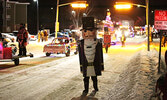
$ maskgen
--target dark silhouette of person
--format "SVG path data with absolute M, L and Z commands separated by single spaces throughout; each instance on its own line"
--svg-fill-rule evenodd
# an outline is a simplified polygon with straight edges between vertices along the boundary
M 27 52 L 26 48 L 28 36 L 28 33 L 26 29 L 25 30 L 25 26 L 22 22 L 20 25 L 19 31 L 18 29 L 17 39 L 19 46 L 19 52 L 18 56 L 26 56 L 26 52 Z

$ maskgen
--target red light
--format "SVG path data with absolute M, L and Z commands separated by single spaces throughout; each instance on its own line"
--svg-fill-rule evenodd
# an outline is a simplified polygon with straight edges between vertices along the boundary
M 31 36 L 31 38 L 34 38 L 34 36 Z

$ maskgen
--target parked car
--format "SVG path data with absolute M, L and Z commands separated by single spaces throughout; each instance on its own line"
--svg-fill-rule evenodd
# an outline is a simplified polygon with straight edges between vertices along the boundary
M 19 31 L 13 31 L 13 35 L 16 36 L 17 36 L 18 32 Z
M 57 37 L 68 37 L 68 36 L 60 32 L 57 32 Z M 48 36 L 51 37 L 55 37 L 55 31 L 54 33 L 52 33 Z
M 8 40 L 10 42 L 16 42 L 16 38 L 18 38 L 12 34 L 14 33 L 1 33 L 3 38 L 7 38 L 5 39 Z
M 51 43 L 45 45 L 43 51 L 44 52 L 46 53 L 46 56 L 49 56 L 54 53 L 59 54 L 65 54 L 66 56 L 70 56 L 70 52 L 72 45 L 73 47 L 75 43 L 71 43 L 69 38 L 65 37 L 59 37 L 54 39 L 53 39 Z
M 30 41 L 36 41 L 37 39 L 37 35 L 28 34 L 30 35 L 28 36 Z

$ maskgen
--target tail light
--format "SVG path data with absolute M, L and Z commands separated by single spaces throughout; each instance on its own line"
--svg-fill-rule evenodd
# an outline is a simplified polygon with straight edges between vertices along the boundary
M 34 37 L 32 34 L 31 38 L 35 38 Z

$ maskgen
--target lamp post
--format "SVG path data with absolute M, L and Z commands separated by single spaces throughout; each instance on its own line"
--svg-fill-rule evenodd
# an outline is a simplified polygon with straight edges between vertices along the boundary
M 146 50 L 150 51 L 150 47 L 149 36 L 150 31 L 149 22 L 149 0 L 146 0 L 146 22 L 147 28 L 148 40 L 148 49 Z
M 136 7 L 142 7 L 146 8 L 146 21 L 147 31 L 148 39 L 147 44 L 148 42 L 148 46 L 147 50 L 150 51 L 150 47 L 149 36 L 150 31 L 149 22 L 149 0 L 146 0 L 146 5 L 142 5 L 129 3 L 123 2 L 116 2 L 115 8 L 118 9 L 129 9 L 133 6 L 130 5 L 138 6 Z
M 63 4 L 59 4 L 59 0 L 57 0 L 57 5 L 56 16 L 55 29 L 55 38 L 57 38 L 57 33 L 59 26 L 58 19 L 59 11 L 59 7 L 63 6 L 70 5 L 74 8 L 85 8 L 89 5 L 85 3 L 87 2 L 85 1 L 79 1 L 68 3 Z
M 38 4 L 38 0 L 35 0 L 33 1 L 37 3 L 37 33 L 38 35 L 39 27 L 39 9 Z

